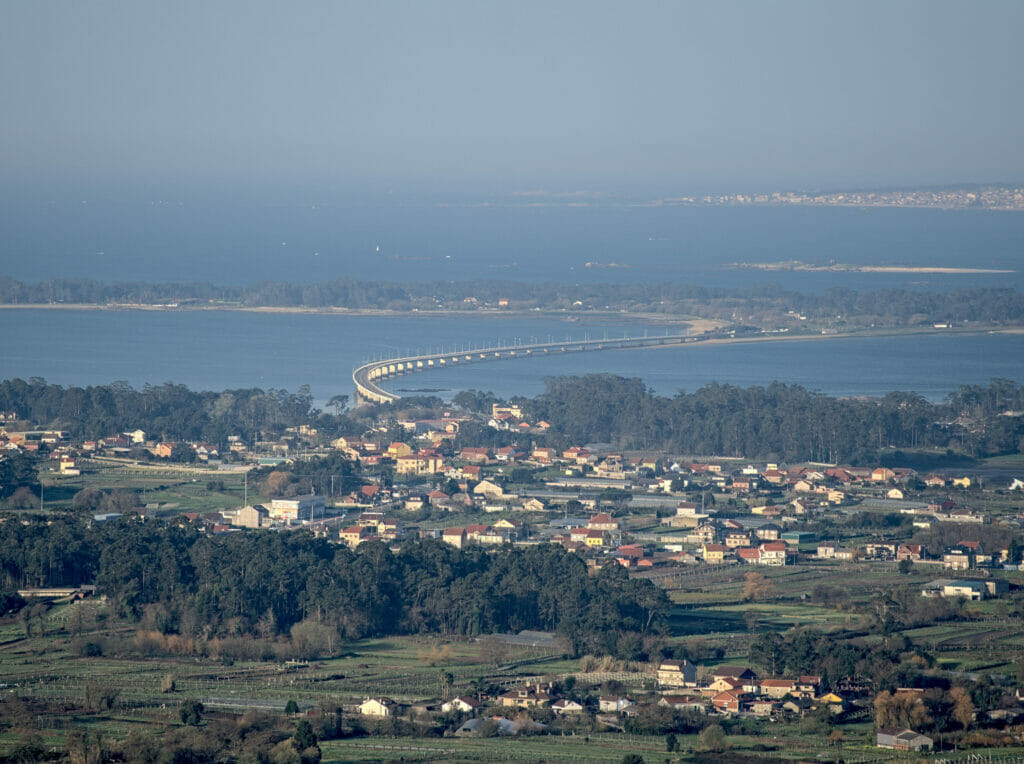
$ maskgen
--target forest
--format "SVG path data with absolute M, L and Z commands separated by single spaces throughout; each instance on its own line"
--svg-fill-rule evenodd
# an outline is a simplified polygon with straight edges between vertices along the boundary
M 554 631 L 564 637 L 568 652 L 620 655 L 634 659 L 643 652 L 643 639 L 663 633 L 670 603 L 663 590 L 646 580 L 631 579 L 616 562 L 590 576 L 581 558 L 553 544 L 488 552 L 476 549 L 459 550 L 437 540 L 406 541 L 398 554 L 373 541 L 352 550 L 302 531 L 284 534 L 249 532 L 210 536 L 185 523 L 178 525 L 143 522 L 132 516 L 93 527 L 68 518 L 0 524 L 0 574 L 5 593 L 23 586 L 67 586 L 93 582 L 121 617 L 148 618 L 149 624 L 164 634 L 271 637 L 292 632 L 299 623 L 308 630 L 325 629 L 343 639 L 415 633 L 471 635 L 532 629 Z
M 564 284 L 485 280 L 412 283 L 365 281 L 347 278 L 312 284 L 263 282 L 248 286 L 220 286 L 204 283 L 108 283 L 85 279 L 53 279 L 32 284 L 0 276 L 0 304 L 159 304 L 321 308 L 399 310 L 464 310 L 508 300 L 510 310 L 605 310 L 699 316 L 733 322 L 738 311 L 750 322 L 776 324 L 786 320 L 790 310 L 817 321 L 864 326 L 929 326 L 935 322 L 975 323 L 989 325 L 1020 324 L 1024 319 L 1024 295 L 1010 288 L 977 288 L 942 292 L 902 289 L 858 291 L 835 287 L 818 294 L 793 292 L 776 285 L 748 287 L 708 287 L 675 283 L 603 284 Z
M 893 392 L 880 399 L 831 397 L 777 381 L 765 387 L 744 388 L 716 383 L 670 398 L 652 394 L 641 380 L 599 374 L 546 380 L 545 393 L 524 402 L 530 419 L 549 421 L 548 444 L 556 446 L 602 442 L 625 448 L 664 450 L 673 453 L 730 456 L 773 461 L 817 461 L 857 465 L 873 463 L 884 449 L 954 449 L 976 456 L 1022 452 L 1024 444 L 1024 387 L 1008 380 L 992 380 L 988 386 L 962 386 L 943 403 L 932 403 L 917 394 Z
M 172 441 L 180 440 L 201 441 L 224 444 L 229 435 L 238 435 L 247 440 L 265 429 L 278 431 L 286 427 L 309 422 L 317 414 L 312 407 L 312 397 L 306 385 L 293 394 L 285 390 L 240 389 L 217 392 L 197 392 L 179 384 L 146 385 L 140 391 L 123 382 L 83 387 L 49 384 L 39 377 L 27 380 L 15 379 L 0 382 L 0 411 L 15 412 L 20 418 L 49 428 L 66 430 L 72 438 L 98 438 L 136 429 L 143 429 L 153 438 Z

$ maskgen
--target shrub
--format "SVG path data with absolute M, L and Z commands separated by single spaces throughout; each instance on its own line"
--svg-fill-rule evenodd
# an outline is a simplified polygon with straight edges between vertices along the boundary
M 187 700 L 182 702 L 179 708 L 179 716 L 182 723 L 188 726 L 198 726 L 202 720 L 202 712 L 205 710 L 201 702 L 193 700 Z
M 70 650 L 72 654 L 78 657 L 101 657 L 104 653 L 104 645 L 99 639 L 83 639 L 79 638 L 72 641 L 70 645 Z
M 723 752 L 726 748 L 726 738 L 724 730 L 719 724 L 711 724 L 702 731 L 699 736 L 702 749 L 709 752 Z

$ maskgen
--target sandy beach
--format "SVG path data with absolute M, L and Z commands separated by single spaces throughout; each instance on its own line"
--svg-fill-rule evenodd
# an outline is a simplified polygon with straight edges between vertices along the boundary
M 0 303 L 0 310 L 62 310 L 178 312 L 188 311 L 205 312 L 227 311 L 272 314 L 296 314 L 377 317 L 433 318 L 440 317 L 462 317 L 478 319 L 555 319 L 573 322 L 588 318 L 613 319 L 668 325 L 686 325 L 691 333 L 697 334 L 716 329 L 726 325 L 724 321 L 681 315 L 672 315 L 657 313 L 624 313 L 616 311 L 589 311 L 584 313 L 555 310 L 507 310 L 503 309 L 485 310 L 424 310 L 355 309 L 339 307 L 312 308 L 285 306 L 185 305 L 109 304 L 72 303 L 6 304 Z
M 653 313 L 623 313 L 616 311 L 595 311 L 580 313 L 555 310 L 545 311 L 499 310 L 455 310 L 405 311 L 382 309 L 353 309 L 337 307 L 314 308 L 279 306 L 184 305 L 180 306 L 130 304 L 49 303 L 45 304 L 0 304 L 0 310 L 59 310 L 177 312 L 187 311 L 206 312 L 226 311 L 271 314 L 298 314 L 373 317 L 397 317 L 430 319 L 440 317 L 461 317 L 477 319 L 557 319 L 573 322 L 588 318 L 611 319 L 674 326 L 687 326 L 687 334 L 692 336 L 719 329 L 727 325 L 724 321 L 699 317 Z M 936 328 L 930 326 L 897 328 L 864 329 L 824 334 L 816 333 L 786 333 L 733 338 L 718 338 L 701 340 L 701 344 L 803 340 L 819 340 L 852 337 L 886 336 L 916 334 L 969 334 L 991 333 L 1024 334 L 1024 326 L 991 326 L 979 325 L 970 327 Z

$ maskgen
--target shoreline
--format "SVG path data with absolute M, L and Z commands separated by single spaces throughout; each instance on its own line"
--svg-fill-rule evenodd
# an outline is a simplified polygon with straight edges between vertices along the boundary
M 785 261 L 769 263 L 731 263 L 725 267 L 735 270 L 758 270 L 768 272 L 819 272 L 842 273 L 870 273 L 942 275 L 1012 274 L 1017 272 L 1010 269 L 934 266 L 899 266 L 842 264 L 816 265 L 799 261 Z
M 695 342 L 651 346 L 645 349 L 654 349 L 761 342 L 772 342 L 892 337 L 909 336 L 975 336 L 993 334 L 1024 334 L 1024 325 L 998 328 L 983 328 L 936 329 L 931 327 L 911 328 L 881 328 L 823 334 L 819 333 L 756 335 L 748 337 L 728 337 L 699 339 Z
M 556 310 L 399 310 L 367 308 L 267 306 L 195 305 L 176 306 L 168 305 L 69 303 L 0 303 L 0 310 L 29 310 L 177 312 L 237 312 L 262 314 L 343 316 L 356 317 L 398 317 L 427 320 L 439 317 L 489 319 L 553 319 L 573 323 L 589 319 L 613 319 L 624 322 L 686 326 L 689 334 L 698 334 L 728 326 L 728 321 L 694 316 L 641 312 L 599 311 L 575 312 Z M 718 344 L 743 342 L 830 339 L 859 337 L 910 335 L 935 335 L 1024 334 L 1024 325 L 979 325 L 949 328 L 919 327 L 890 327 L 868 328 L 824 334 L 820 333 L 780 333 L 742 337 L 701 338 L 698 344 Z M 678 345 L 664 345 L 656 347 L 674 347 Z
M 293 306 L 167 305 L 69 303 L 0 303 L 0 310 L 53 310 L 169 312 L 235 312 L 292 315 L 323 315 L 328 316 L 429 318 L 444 317 L 498 319 L 560 319 L 571 323 L 593 318 L 675 325 L 700 325 L 712 329 L 727 325 L 724 321 L 692 316 L 672 314 L 607 311 L 572 312 L 557 309 L 533 310 L 478 309 L 474 310 L 396 310 L 379 308 L 353 308 L 333 307 L 313 308 Z

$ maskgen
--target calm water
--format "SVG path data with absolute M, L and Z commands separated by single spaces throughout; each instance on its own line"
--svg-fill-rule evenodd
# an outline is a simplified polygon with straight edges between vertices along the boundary
M 295 389 L 309 383 L 317 401 L 325 401 L 335 394 L 352 392 L 351 369 L 371 357 L 482 343 L 631 335 L 644 332 L 636 323 L 604 321 L 576 322 L 525 318 L 367 317 L 246 313 L 225 311 L 195 312 L 0 310 L 0 378 L 37 376 L 65 385 L 103 384 L 122 379 L 137 387 L 173 381 L 199 390 L 251 387 Z M 534 395 L 542 391 L 544 377 L 599 372 L 641 377 L 661 395 L 693 390 L 712 381 L 748 386 L 782 380 L 833 395 L 881 395 L 893 390 L 909 390 L 938 401 L 962 383 L 984 383 L 994 376 L 1024 382 L 1024 335 L 984 335 L 971 335 L 793 341 L 571 354 L 493 362 L 402 377 L 389 383 L 392 389 L 441 388 L 444 398 L 461 389 L 477 388 L 503 395 Z
M 980 211 L 796 208 L 701 208 L 612 206 L 573 208 L 505 206 L 500 198 L 491 206 L 476 206 L 464 201 L 448 207 L 442 195 L 433 199 L 264 202 L 240 199 L 15 201 L 0 207 L 0 274 L 27 281 L 77 277 L 124 281 L 202 281 L 230 285 L 272 280 L 308 283 L 343 277 L 400 281 L 501 279 L 615 283 L 665 281 L 721 286 L 774 283 L 801 291 L 818 291 L 834 285 L 861 290 L 894 287 L 954 288 L 995 285 L 1024 287 L 1024 274 L 974 275 L 771 273 L 723 269 L 725 264 L 796 259 L 817 264 L 840 263 L 1019 269 L 1024 241 L 1024 214 Z M 616 267 L 586 267 L 588 262 Z

